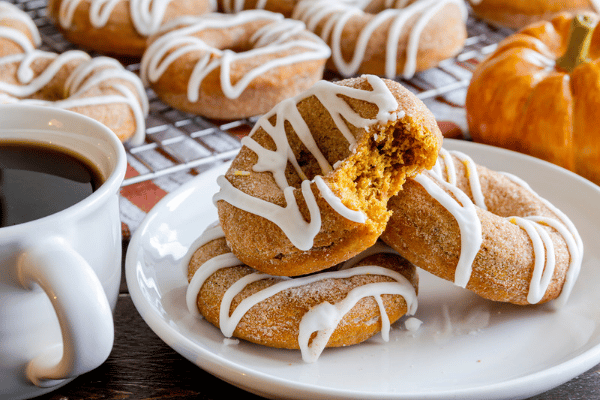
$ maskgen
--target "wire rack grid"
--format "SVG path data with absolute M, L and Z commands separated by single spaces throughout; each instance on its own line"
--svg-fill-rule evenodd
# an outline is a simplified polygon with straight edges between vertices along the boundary
M 220 161 L 233 158 L 240 148 L 240 138 L 250 132 L 259 116 L 226 122 L 211 121 L 198 116 L 179 111 L 161 102 L 151 89 L 147 89 L 150 107 L 150 113 L 146 120 L 146 140 L 144 144 L 134 147 L 126 145 L 128 160 L 140 174 L 125 179 L 122 185 L 126 186 L 183 171 L 194 175 Z M 462 51 L 456 57 L 445 60 L 436 67 L 416 74 L 410 79 L 397 79 L 429 107 L 438 120 L 449 120 L 455 123 L 465 132 L 464 103 L 467 88 L 473 71 L 479 62 L 496 48 L 498 42 L 510 34 L 510 30 L 494 27 L 470 15 L 467 22 L 468 37 Z M 42 50 L 60 53 L 77 48 L 65 40 L 58 30 L 46 17 L 46 0 L 10 0 L 29 14 L 36 24 L 42 37 Z M 139 63 L 125 64 L 129 70 L 138 73 Z M 327 73 L 326 79 L 335 80 L 341 77 Z

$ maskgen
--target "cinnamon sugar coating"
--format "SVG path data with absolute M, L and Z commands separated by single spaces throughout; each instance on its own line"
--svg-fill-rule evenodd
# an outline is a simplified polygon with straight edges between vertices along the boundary
M 48 16 L 68 41 L 88 50 L 110 55 L 131 57 L 139 60 L 145 50 L 147 38 L 161 26 L 183 16 L 195 16 L 214 11 L 214 5 L 211 0 L 155 0 L 148 2 L 137 0 L 119 0 L 108 2 L 101 0 L 49 0 L 47 8 Z M 109 8 L 111 13 L 105 15 Z
M 107 126 L 123 141 L 129 140 L 132 144 L 139 144 L 144 141 L 145 129 L 145 117 L 148 112 L 148 102 L 144 88 L 138 76 L 125 69 L 117 60 L 106 57 L 91 58 L 87 53 L 76 50 L 67 51 L 59 54 L 38 50 L 41 40 L 36 26 L 29 16 L 12 4 L 4 2 L 0 4 L 0 94 L 0 104 L 24 101 L 47 106 L 66 109 L 88 116 Z
M 534 193 L 502 174 L 478 165 L 476 169 L 487 210 L 476 206 L 476 215 L 481 222 L 482 242 L 472 264 L 472 272 L 466 288 L 487 299 L 523 305 L 529 304 L 528 295 L 533 277 L 536 256 L 533 246 L 534 242 L 524 229 L 514 223 L 513 217 L 525 217 L 540 216 L 560 220 L 555 212 Z M 423 186 L 413 180 L 408 180 L 399 194 L 390 200 L 389 207 L 393 214 L 382 237 L 384 241 L 417 266 L 446 280 L 454 281 L 458 262 L 462 250 L 460 229 L 455 217 L 426 191 Z M 541 223 L 536 225 L 548 233 L 552 243 L 555 260 L 554 271 L 547 289 L 538 303 L 543 303 L 558 297 L 562 291 L 571 260 L 577 254 L 571 254 L 564 236 L 548 225 Z M 474 200 L 465 164 L 454 157 L 457 176 L 456 186 Z
M 258 270 L 274 275 L 296 276 L 322 270 L 348 259 L 374 244 L 384 229 L 390 214 L 387 208 L 387 200 L 399 191 L 406 178 L 434 165 L 442 138 L 434 117 L 418 99 L 398 83 L 370 76 L 364 76 L 326 85 L 323 90 L 343 101 L 345 107 L 351 107 L 345 117 L 353 119 L 356 115 L 374 122 L 369 126 L 354 126 L 344 119 L 343 126 L 338 125 L 340 118 L 334 119 L 330 110 L 317 97 L 324 98 L 323 92 L 297 97 L 297 110 L 316 145 L 332 169 L 325 173 L 315 156 L 298 137 L 291 123 L 279 114 L 272 112 L 263 123 L 267 130 L 285 120 L 285 136 L 304 176 L 302 178 L 289 160 L 285 169 L 285 176 L 304 221 L 309 222 L 313 218 L 320 218 L 320 226 L 309 249 L 300 250 L 282 230 L 281 226 L 251 211 L 245 211 L 218 197 L 217 205 L 220 221 L 232 250 L 240 260 Z M 288 206 L 282 189 L 270 171 L 255 171 L 255 166 L 259 160 L 257 153 L 244 145 L 225 176 L 236 194 L 240 192 L 281 207 Z M 355 222 L 342 215 L 331 206 L 316 183 L 320 175 L 328 189 L 347 209 L 364 214 L 365 222 Z M 396 103 L 383 120 L 377 121 L 379 109 L 374 103 L 350 96 L 356 90 L 357 95 L 391 95 Z M 276 147 L 273 139 L 259 123 L 251 135 L 251 139 L 265 148 L 274 151 Z M 319 211 L 311 213 L 301 186 L 302 181 L 308 183 Z M 351 145 L 340 129 L 348 129 L 355 143 Z M 336 86 L 352 89 L 346 94 L 336 94 Z M 236 171 L 247 171 L 243 176 Z M 376 84 L 377 93 L 371 84 Z
M 240 320 L 233 333 L 234 337 L 270 347 L 292 349 L 299 349 L 300 324 L 306 313 L 312 308 L 326 302 L 334 305 L 344 300 L 352 289 L 365 285 L 384 282 L 394 282 L 393 278 L 372 274 L 364 274 L 345 278 L 324 278 L 310 284 L 284 289 L 251 307 Z M 361 343 L 382 330 L 382 324 L 379 306 L 373 297 L 365 297 L 358 301 L 341 320 L 327 342 L 326 347 L 337 347 Z M 245 265 L 238 265 L 217 270 L 204 283 L 197 298 L 197 306 L 202 316 L 213 325 L 220 327 L 220 306 L 225 293 L 235 283 L 244 277 L 257 271 Z M 376 253 L 365 258 L 351 268 L 376 265 L 398 272 L 407 279 L 416 291 L 418 284 L 418 276 L 414 267 L 396 254 Z M 194 254 L 189 265 L 188 280 L 192 279 L 197 270 L 206 262 L 230 251 L 224 238 L 219 238 L 200 247 Z M 243 300 L 279 282 L 282 278 L 274 277 L 267 277 L 247 285 L 234 296 L 229 312 L 230 316 Z M 381 297 L 390 323 L 394 323 L 407 312 L 407 303 L 401 295 L 384 293 Z
M 233 14 L 209 13 L 199 18 L 179 20 L 150 37 L 142 62 L 140 74 L 144 80 L 164 102 L 180 110 L 218 120 L 231 120 L 260 115 L 268 111 L 277 103 L 307 89 L 322 78 L 325 63 L 331 51 L 322 40 L 307 30 L 301 22 L 289 19 L 284 19 L 282 15 L 262 10 L 249 10 Z
M 345 77 L 366 73 L 392 78 L 399 76 L 409 79 L 417 72 L 436 66 L 439 62 L 455 55 L 462 49 L 467 35 L 466 24 L 467 10 L 462 0 L 413 0 L 400 2 L 385 0 L 351 2 L 336 0 L 325 1 L 303 0 L 298 3 L 294 10 L 293 17 L 305 22 L 308 28 L 325 40 L 332 49 L 332 57 L 328 60 L 327 67 Z

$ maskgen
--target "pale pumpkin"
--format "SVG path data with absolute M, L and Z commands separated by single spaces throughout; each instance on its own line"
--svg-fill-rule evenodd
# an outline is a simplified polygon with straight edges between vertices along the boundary
M 600 28 L 596 29 L 598 18 L 595 14 L 573 15 L 563 14 L 548 22 L 535 23 L 502 41 L 495 52 L 486 58 L 475 70 L 466 95 L 466 110 L 469 132 L 474 141 L 514 150 L 535 156 L 564 167 L 600 184 Z

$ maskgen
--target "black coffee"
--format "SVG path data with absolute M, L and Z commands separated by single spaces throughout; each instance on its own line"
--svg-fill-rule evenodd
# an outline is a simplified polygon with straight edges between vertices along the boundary
M 65 209 L 77 203 L 88 196 L 102 184 L 100 173 L 88 162 L 57 148 L 36 144 L 20 142 L 0 142 L 0 227 L 15 225 L 44 217 Z

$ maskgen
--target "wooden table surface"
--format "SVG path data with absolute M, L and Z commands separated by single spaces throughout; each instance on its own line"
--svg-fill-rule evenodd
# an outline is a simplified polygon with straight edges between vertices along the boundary
M 35 398 L 39 400 L 111 399 L 192 399 L 219 400 L 235 396 L 234 398 L 252 400 L 261 398 L 230 385 L 204 371 L 177 353 L 167 345 L 151 330 L 138 313 L 128 292 L 123 270 L 121 289 L 115 312 L 115 339 L 113 351 L 106 362 L 95 370 L 79 377 L 68 384 L 46 395 Z M 600 399 L 600 364 L 580 376 L 552 390 L 532 398 L 536 400 L 589 400 Z

